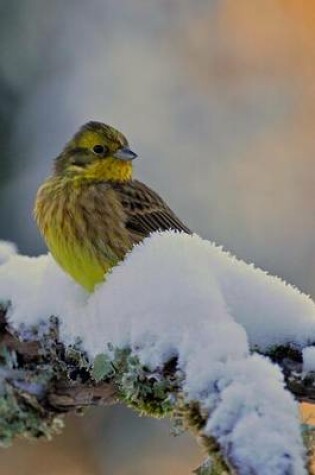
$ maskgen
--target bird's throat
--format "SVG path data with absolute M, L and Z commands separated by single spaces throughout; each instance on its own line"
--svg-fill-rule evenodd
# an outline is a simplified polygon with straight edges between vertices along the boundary
M 92 164 L 84 170 L 83 175 L 86 179 L 97 180 L 114 181 L 123 182 L 128 181 L 132 179 L 132 166 L 131 162 L 115 159 L 108 158 L 106 159 L 100 160 Z

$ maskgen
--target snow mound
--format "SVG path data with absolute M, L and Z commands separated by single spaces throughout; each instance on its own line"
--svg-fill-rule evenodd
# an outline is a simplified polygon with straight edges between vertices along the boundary
M 0 300 L 11 300 L 10 321 L 13 326 L 31 325 L 54 315 L 59 316 L 61 321 L 61 336 L 66 344 L 71 344 L 79 336 L 91 358 L 106 351 L 108 341 L 116 347 L 130 347 L 143 364 L 153 369 L 162 365 L 173 356 L 177 356 L 179 366 L 185 374 L 184 389 L 187 400 L 198 400 L 204 409 L 210 412 L 205 432 L 214 436 L 239 467 L 240 473 L 255 473 L 263 475 L 305 474 L 297 406 L 290 394 L 285 390 L 281 371 L 264 357 L 250 353 L 250 346 L 264 350 L 273 345 L 292 343 L 303 348 L 315 340 L 315 304 L 310 298 L 283 281 L 237 259 L 213 244 L 196 236 L 168 232 L 155 234 L 136 247 L 90 296 L 60 270 L 49 255 L 34 259 L 12 254 L 0 268 Z

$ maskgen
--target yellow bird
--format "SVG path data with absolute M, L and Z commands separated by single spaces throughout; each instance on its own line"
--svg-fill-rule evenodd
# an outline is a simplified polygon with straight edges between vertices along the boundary
M 133 246 L 155 231 L 172 229 L 190 233 L 189 229 L 181 222 L 161 198 L 152 190 L 144 184 L 132 178 L 132 161 L 138 156 L 130 149 L 125 136 L 112 127 L 99 122 L 91 121 L 81 127 L 56 159 L 53 175 L 46 180 L 37 192 L 34 210 L 35 219 L 51 253 L 60 266 L 88 291 L 92 291 L 97 283 L 102 282 L 107 272 L 120 261 Z

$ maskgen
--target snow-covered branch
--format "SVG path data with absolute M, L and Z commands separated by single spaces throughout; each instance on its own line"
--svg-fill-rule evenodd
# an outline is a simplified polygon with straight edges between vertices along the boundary
M 273 475 L 306 473 L 304 450 L 299 423 L 298 408 L 292 394 L 301 400 L 314 400 L 312 372 L 315 368 L 314 350 L 312 344 L 315 340 L 315 304 L 310 298 L 282 281 L 236 259 L 212 244 L 197 237 L 173 233 L 155 234 L 136 248 L 92 295 L 88 295 L 60 271 L 49 255 L 33 258 L 18 255 L 4 243 L 0 248 L 0 293 L 3 311 L 1 367 L 2 396 L 0 407 L 1 428 L 0 439 L 5 444 L 16 434 L 49 436 L 60 427 L 60 414 L 88 405 L 112 403 L 119 399 L 139 411 L 158 416 L 175 417 L 175 425 L 187 426 L 197 434 L 213 460 L 212 468 L 203 467 L 199 473 L 211 473 L 212 469 L 242 474 Z

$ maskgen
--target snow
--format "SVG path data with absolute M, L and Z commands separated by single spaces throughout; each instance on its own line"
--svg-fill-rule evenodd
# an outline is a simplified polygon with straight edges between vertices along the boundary
M 37 257 L 31 257 L 19 255 L 11 255 L 5 264 L 0 266 L 0 301 L 5 302 L 10 301 L 11 305 L 8 316 L 11 321 L 13 326 L 17 328 L 22 324 L 27 327 L 46 320 L 51 316 L 67 315 L 69 318 L 78 306 L 78 309 L 82 303 L 86 303 L 87 294 L 65 274 L 61 271 L 50 255 L 45 255 Z
M 303 348 L 302 352 L 303 360 L 303 370 L 305 373 L 310 372 L 315 372 L 315 347 L 305 347 L 307 348 Z
M 98 354 L 106 352 L 108 342 L 119 347 L 129 346 L 145 365 L 154 369 L 162 365 L 172 356 L 176 356 L 184 376 L 184 391 L 187 400 L 198 400 L 210 415 L 204 432 L 216 437 L 221 446 L 238 465 L 241 474 L 254 473 L 262 475 L 304 474 L 303 447 L 300 434 L 297 406 L 292 397 L 285 389 L 282 375 L 278 367 L 262 356 L 250 353 L 250 348 L 257 346 L 263 350 L 275 344 L 293 343 L 303 348 L 315 341 L 315 304 L 311 299 L 283 281 L 237 259 L 213 244 L 196 236 L 170 232 L 162 234 L 157 233 L 136 247 L 90 296 L 60 270 L 50 255 L 33 258 L 11 254 L 0 268 L 0 300 L 12 302 L 9 315 L 11 325 L 17 328 L 30 326 L 53 315 L 61 318 L 61 337 L 66 344 L 73 343 L 77 337 L 81 337 L 85 349 L 92 359 Z M 315 359 L 306 351 L 306 362 Z
M 4 241 L 0 241 L 0 265 L 4 263 L 13 255 L 17 253 L 17 249 L 15 245 L 13 243 Z

